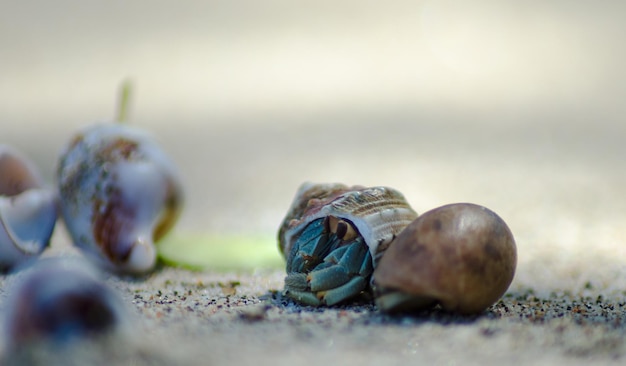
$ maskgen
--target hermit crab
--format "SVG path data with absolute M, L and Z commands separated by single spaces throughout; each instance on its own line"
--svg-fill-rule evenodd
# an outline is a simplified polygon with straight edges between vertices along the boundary
M 48 245 L 57 220 L 57 197 L 53 190 L 46 187 L 34 164 L 18 151 L 6 145 L 0 145 L 0 269 L 6 270 L 24 261 L 39 255 Z
M 74 243 L 89 256 L 109 269 L 122 273 L 139 274 L 150 271 L 155 266 L 156 254 L 154 243 L 167 233 L 176 221 L 182 205 L 182 189 L 175 166 L 150 136 L 141 130 L 121 123 L 104 123 L 91 126 L 74 136 L 66 150 L 62 153 L 57 173 L 63 218 Z
M 424 213 L 412 223 L 399 235 L 380 261 L 373 276 L 376 303 L 379 309 L 386 312 L 412 312 L 427 309 L 438 304 L 446 311 L 463 314 L 475 314 L 483 311 L 498 300 L 505 292 L 513 279 L 517 260 L 516 247 L 512 233 L 504 221 L 492 211 L 482 206 L 468 203 L 457 203 L 443 206 Z
M 285 294 L 295 300 L 312 306 L 333 305 L 353 297 L 368 288 L 372 272 L 382 254 L 402 229 L 415 219 L 417 215 L 400 192 L 388 187 L 367 187 L 357 186 L 350 187 L 340 184 L 317 184 L 305 183 L 300 187 L 292 204 L 279 230 L 278 236 L 279 248 L 286 260 Z
M 40 260 L 19 272 L 17 280 L 8 292 L 8 305 L 4 314 L 4 330 L 5 346 L 9 350 L 43 341 L 51 341 L 57 343 L 65 343 L 73 340 L 102 334 L 115 330 L 125 331 L 130 319 L 126 309 L 117 293 L 102 282 L 98 272 L 86 262 L 73 259 L 56 257 Z

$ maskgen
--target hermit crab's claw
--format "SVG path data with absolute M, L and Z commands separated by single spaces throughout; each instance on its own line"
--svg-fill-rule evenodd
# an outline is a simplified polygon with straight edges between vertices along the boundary
M 61 157 L 57 175 L 59 185 L 63 218 L 75 244 L 82 249 L 84 253 L 109 269 L 120 273 L 141 274 L 151 271 L 156 263 L 156 250 L 153 244 L 167 233 L 177 220 L 182 204 L 182 190 L 177 171 L 173 164 L 154 141 L 143 131 L 122 124 L 108 123 L 93 126 L 76 135 Z
M 333 305 L 353 297 L 368 289 L 371 276 L 377 259 L 400 231 L 417 216 L 399 192 L 385 187 L 349 187 L 337 184 L 305 184 L 300 189 L 279 231 L 279 246 L 287 262 L 287 276 L 285 280 L 285 294 L 296 301 L 313 306 Z
M 57 218 L 57 198 L 52 190 L 45 188 L 33 164 L 18 152 L 8 146 L 0 145 L 0 269 L 7 270 L 22 262 L 38 255 L 48 246 Z

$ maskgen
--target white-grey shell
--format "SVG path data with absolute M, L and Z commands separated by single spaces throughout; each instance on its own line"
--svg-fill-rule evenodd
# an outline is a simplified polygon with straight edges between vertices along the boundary
M 0 268 L 8 269 L 41 254 L 49 244 L 57 219 L 57 197 L 53 190 L 45 187 L 36 167 L 29 159 L 13 148 L 0 144 Z
M 65 152 L 61 156 L 57 174 L 59 185 L 61 211 L 66 225 L 75 245 L 79 247 L 89 256 L 110 270 L 128 273 L 144 273 L 154 268 L 156 261 L 156 250 L 153 244 L 176 222 L 182 203 L 182 189 L 177 170 L 152 137 L 142 130 L 118 123 L 103 123 L 91 126 L 76 135 Z
M 386 249 L 399 233 L 418 216 L 400 192 L 392 188 L 379 186 L 366 188 L 360 186 L 350 187 L 340 184 L 317 184 L 305 183 L 300 187 L 284 221 L 279 234 L 279 245 L 284 255 L 290 252 L 292 246 L 297 238 L 308 224 L 317 219 L 329 216 L 333 216 L 350 221 L 357 229 L 367 244 L 375 265 Z

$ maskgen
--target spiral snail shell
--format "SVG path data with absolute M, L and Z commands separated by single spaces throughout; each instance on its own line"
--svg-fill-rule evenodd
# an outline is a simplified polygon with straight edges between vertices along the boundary
M 298 190 L 278 233 L 279 248 L 286 260 L 285 294 L 295 300 L 312 306 L 333 305 L 351 298 L 368 289 L 371 275 L 379 259 L 394 239 L 417 215 L 399 191 L 389 187 L 378 187 L 348 186 L 341 184 L 320 184 L 304 183 Z
M 74 243 L 88 255 L 107 268 L 122 273 L 137 274 L 146 273 L 154 268 L 156 261 L 155 242 L 165 235 L 177 220 L 182 206 L 182 189 L 175 166 L 150 136 L 141 130 L 119 123 L 104 123 L 91 126 L 74 136 L 66 151 L 62 153 L 57 173 L 61 202 L 61 211 L 66 225 Z

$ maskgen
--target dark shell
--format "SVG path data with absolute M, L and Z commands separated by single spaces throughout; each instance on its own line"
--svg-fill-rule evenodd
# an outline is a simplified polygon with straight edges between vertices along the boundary
M 7 295 L 8 306 L 5 316 L 5 337 L 8 348 L 26 346 L 44 341 L 64 343 L 73 340 L 103 334 L 127 327 L 128 315 L 117 293 L 103 283 L 96 272 L 83 261 L 55 258 L 41 260 L 17 275 L 23 276 Z
M 373 275 L 378 306 L 384 311 L 418 311 L 438 303 L 446 310 L 463 314 L 479 313 L 497 301 L 506 291 L 513 279 L 517 260 L 516 247 L 512 233 L 504 221 L 492 211 L 484 207 L 473 204 L 460 203 L 443 206 L 424 213 L 412 223 L 399 235 L 380 261 Z

